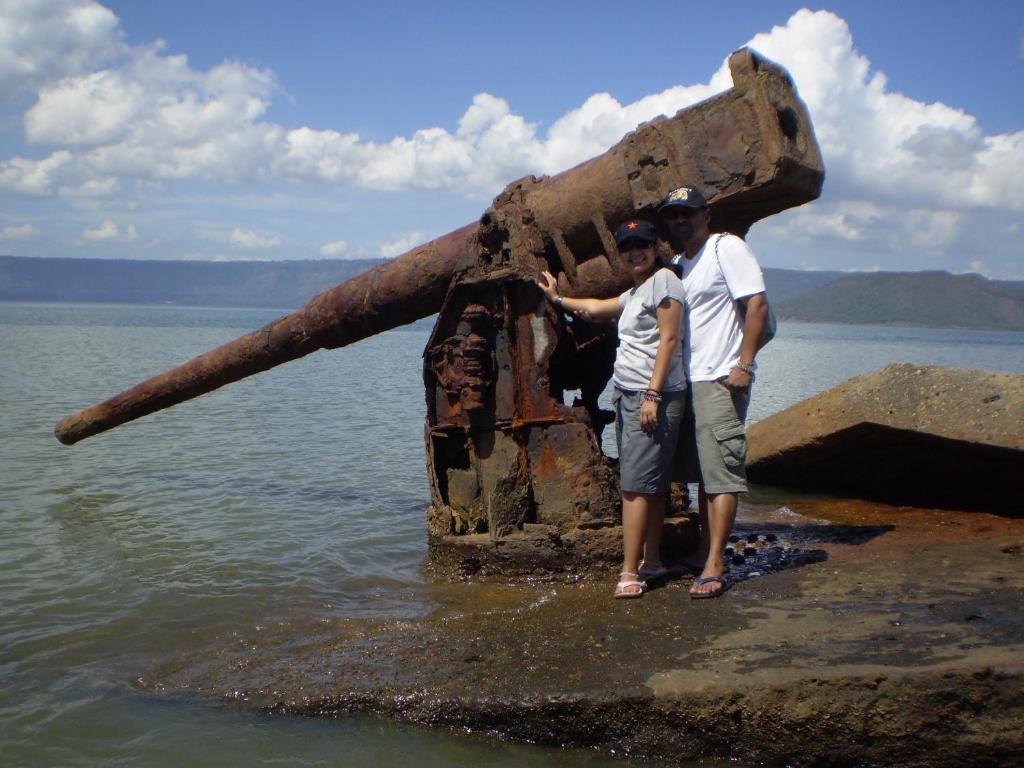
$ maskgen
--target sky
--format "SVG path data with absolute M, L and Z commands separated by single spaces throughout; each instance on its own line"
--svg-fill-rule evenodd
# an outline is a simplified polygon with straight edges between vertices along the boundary
M 505 184 L 528 174 L 556 174 L 606 150 L 642 121 L 683 108 L 731 86 L 725 59 L 746 44 L 788 68 L 810 112 L 827 170 L 821 199 L 755 224 L 747 238 L 766 268 L 977 272 L 998 279 L 1024 279 L 1024 1 L 837 2 L 816 6 L 766 0 L 723 3 L 578 1 L 445 3 L 247 0 L 148 2 L 141 0 L 0 0 L 0 253 L 19 256 L 199 260 L 257 260 L 390 257 L 477 219 Z

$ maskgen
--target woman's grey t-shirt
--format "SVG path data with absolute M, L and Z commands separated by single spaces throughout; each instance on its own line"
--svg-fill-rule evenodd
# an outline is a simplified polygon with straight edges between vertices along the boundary
M 657 307 L 666 298 L 677 301 L 685 308 L 685 296 L 682 283 L 672 271 L 662 267 L 640 285 L 622 293 L 618 298 L 623 310 L 618 322 L 618 333 L 619 343 L 614 368 L 613 383 L 622 390 L 642 391 L 648 388 L 653 371 L 660 340 L 660 333 L 657 322 Z M 682 391 L 686 386 L 683 365 L 681 336 L 674 347 L 670 368 L 663 386 L 663 391 Z M 685 323 L 681 323 L 680 334 L 685 333 Z

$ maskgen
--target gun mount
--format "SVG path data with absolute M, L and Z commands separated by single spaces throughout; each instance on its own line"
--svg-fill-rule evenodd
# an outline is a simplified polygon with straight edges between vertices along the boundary
M 729 57 L 733 88 L 667 118 L 661 117 L 641 125 L 604 154 L 553 177 L 528 177 L 509 184 L 476 224 L 468 225 L 315 296 L 304 308 L 61 421 L 54 432 L 67 445 L 322 348 L 336 348 L 441 311 L 424 355 L 427 414 L 425 435 L 432 499 L 427 522 L 434 561 L 446 570 L 489 569 L 516 573 L 601 562 L 618 555 L 619 497 L 615 469 L 600 449 L 600 433 L 608 418 L 596 402 L 611 375 L 615 341 L 611 327 L 567 320 L 548 306 L 533 279 L 544 268 L 556 274 L 563 295 L 613 296 L 632 282 L 610 233 L 625 219 L 651 211 L 669 190 L 686 183 L 700 187 L 712 208 L 712 228 L 744 235 L 757 220 L 818 197 L 825 172 L 807 112 L 785 70 L 745 48 Z M 570 406 L 563 403 L 567 390 L 581 393 Z M 678 543 L 679 530 L 672 529 L 665 544 Z

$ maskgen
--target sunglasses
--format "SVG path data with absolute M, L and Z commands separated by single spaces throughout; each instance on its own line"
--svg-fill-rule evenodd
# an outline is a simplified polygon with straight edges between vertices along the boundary
M 695 216 L 704 209 L 695 209 L 682 206 L 669 206 L 662 211 L 660 215 L 665 219 L 669 220 L 678 219 L 691 218 Z
M 653 246 L 653 243 L 636 238 L 631 238 L 624 241 L 618 246 L 620 253 L 628 252 L 634 250 L 646 249 Z

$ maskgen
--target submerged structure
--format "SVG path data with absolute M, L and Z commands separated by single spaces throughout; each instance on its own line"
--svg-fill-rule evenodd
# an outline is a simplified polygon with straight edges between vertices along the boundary
M 428 516 L 432 558 L 442 569 L 518 573 L 600 562 L 619 554 L 619 496 L 615 468 L 601 450 L 601 429 L 610 419 L 597 402 L 611 375 L 615 343 L 613 326 L 568 320 L 546 302 L 534 280 L 543 269 L 556 274 L 563 296 L 613 296 L 632 283 L 611 233 L 626 218 L 648 215 L 669 190 L 685 184 L 700 187 L 712 208 L 712 228 L 744 235 L 757 220 L 818 197 L 825 174 L 807 111 L 784 69 L 744 48 L 729 58 L 734 87 L 701 103 L 641 125 L 604 154 L 554 177 L 527 177 L 509 184 L 479 220 L 315 296 L 304 308 L 59 422 L 55 435 L 67 445 L 322 348 L 335 348 L 440 312 L 423 357 L 427 407 L 425 434 L 432 501 Z M 670 548 L 681 534 L 678 530 L 665 537 Z

